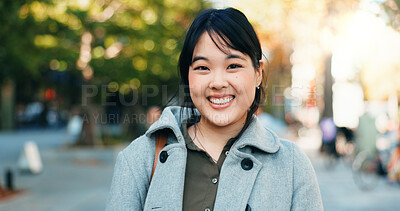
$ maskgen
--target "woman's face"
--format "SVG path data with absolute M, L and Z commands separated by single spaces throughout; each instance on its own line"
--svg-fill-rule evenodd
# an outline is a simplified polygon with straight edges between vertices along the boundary
M 248 110 L 253 102 L 257 86 L 261 83 L 262 77 L 262 69 L 263 65 L 261 61 L 260 68 L 255 69 L 250 57 L 248 55 L 233 49 L 227 49 L 227 55 L 219 49 L 214 43 L 206 31 L 200 38 L 194 50 L 192 58 L 193 63 L 189 68 L 189 76 L 188 74 L 190 94 L 195 107 L 199 110 L 206 122 L 219 127 L 223 127 L 235 124 L 244 124 Z

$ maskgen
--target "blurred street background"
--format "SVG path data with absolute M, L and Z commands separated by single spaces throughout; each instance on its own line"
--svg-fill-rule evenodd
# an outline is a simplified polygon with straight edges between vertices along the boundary
M 0 4 L 0 210 L 104 210 L 117 153 L 145 131 L 159 117 L 158 106 L 179 104 L 180 91 L 177 64 L 185 33 L 194 18 L 202 9 L 234 7 L 244 12 L 255 28 L 261 42 L 266 64 L 265 72 L 268 76 L 267 99 L 257 114 L 264 125 L 297 144 L 307 153 L 315 168 L 326 210 L 400 210 L 400 148 L 399 144 L 400 54 L 400 0 L 184 0 L 3 0 Z M 176 93 L 176 100 L 168 101 Z

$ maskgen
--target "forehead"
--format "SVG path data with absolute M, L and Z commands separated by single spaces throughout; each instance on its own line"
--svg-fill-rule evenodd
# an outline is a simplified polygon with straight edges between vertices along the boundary
M 214 56 L 217 54 L 222 54 L 225 56 L 233 54 L 239 55 L 244 57 L 248 56 L 240 51 L 234 49 L 230 47 L 229 46 L 220 36 L 216 34 L 212 34 L 212 39 L 209 34 L 210 33 L 204 32 L 199 38 L 199 39 L 195 47 L 193 52 L 192 59 L 200 54 L 202 55 L 200 56 L 208 56 L 206 55 Z

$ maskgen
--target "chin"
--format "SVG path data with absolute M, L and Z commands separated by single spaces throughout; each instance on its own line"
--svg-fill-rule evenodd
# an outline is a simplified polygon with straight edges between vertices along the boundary
M 219 127 L 225 127 L 233 124 L 238 121 L 236 116 L 233 116 L 226 113 L 222 113 L 218 114 L 212 113 L 214 114 L 208 115 L 203 116 L 206 118 L 207 122 L 211 124 L 212 125 Z
M 233 123 L 228 120 L 230 119 L 216 119 L 211 123 L 214 125 L 219 127 L 223 127 L 228 126 L 232 124 Z

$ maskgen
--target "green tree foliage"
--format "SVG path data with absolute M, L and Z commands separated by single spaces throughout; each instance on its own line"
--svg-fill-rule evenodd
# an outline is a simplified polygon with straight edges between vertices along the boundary
M 113 83 L 118 85 L 118 88 L 136 89 L 140 90 L 140 85 L 153 84 L 163 84 L 167 85 L 176 84 L 177 79 L 176 66 L 184 34 L 194 16 L 208 5 L 200 0 L 187 0 L 183 1 L 173 0 L 45 0 L 36 1 L 3 0 L 0 4 L 0 57 L 1 79 L 10 78 L 17 81 L 32 80 L 41 80 L 42 72 L 47 71 L 70 71 L 71 74 L 82 75 L 85 80 L 97 85 Z M 87 45 L 83 45 L 86 40 Z
M 395 30 L 400 31 L 400 0 L 388 0 L 383 2 L 382 5 L 384 8 L 389 18 L 389 23 Z

